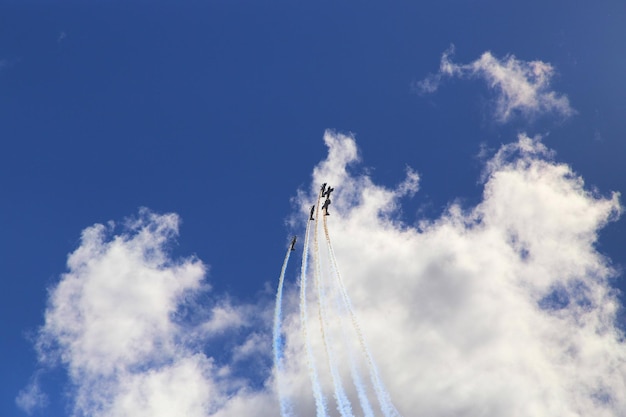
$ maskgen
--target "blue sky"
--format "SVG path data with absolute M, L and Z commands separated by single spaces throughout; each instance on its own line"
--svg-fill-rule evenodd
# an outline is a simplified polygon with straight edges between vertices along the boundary
M 626 8 L 620 1 L 580 2 L 551 1 L 504 2 L 459 1 L 375 3 L 341 2 L 131 2 L 95 1 L 85 5 L 77 2 L 7 1 L 0 4 L 0 169 L 2 249 L 0 272 L 4 282 L 0 311 L 3 337 L 0 346 L 0 415 L 27 415 L 15 403 L 19 393 L 37 377 L 49 404 L 32 412 L 36 415 L 71 416 L 76 396 L 63 363 L 53 366 L 38 362 L 35 346 L 52 290 L 68 270 L 67 259 L 81 244 L 81 231 L 96 224 L 121 223 L 144 206 L 155 213 L 178 213 L 181 233 L 167 244 L 171 260 L 194 256 L 206 265 L 206 280 L 213 289 L 196 297 L 214 306 L 227 299 L 234 311 L 245 304 L 266 311 L 271 302 L 286 245 L 291 234 L 304 235 L 303 223 L 288 223 L 301 214 L 305 194 L 319 186 L 312 170 L 328 157 L 324 139 L 326 128 L 355 137 L 362 162 L 348 169 L 352 176 L 367 173 L 373 184 L 391 189 L 403 181 L 407 165 L 420 174 L 419 191 L 411 198 L 399 198 L 393 218 L 412 228 L 421 221 L 436 221 L 454 201 L 467 210 L 483 201 L 485 163 L 504 145 L 517 142 L 519 134 L 540 135 L 545 146 L 555 152 L 552 162 L 568 164 L 585 182 L 585 188 L 603 197 L 626 190 L 625 139 L 626 84 L 621 79 L 626 70 L 624 48 Z M 541 61 L 555 69 L 546 89 L 566 98 L 573 111 L 569 116 L 545 109 L 531 116 L 517 112 L 505 120 L 498 120 L 495 105 L 502 92 L 489 86 L 486 77 L 468 73 L 443 78 L 434 93 L 420 92 L 419 83 L 438 72 L 442 55 L 454 44 L 453 63 L 467 66 L 488 51 L 499 61 L 511 55 L 521 62 Z M 624 267 L 625 223 L 622 219 L 598 226 L 599 240 L 594 245 L 618 269 Z M 228 356 L 237 344 L 235 336 L 204 348 L 208 355 Z M 610 284 L 623 291 L 625 285 L 621 273 Z M 250 378 L 262 386 L 265 370 Z M 237 332 L 237 338 L 254 331 L 256 325 Z M 346 221 L 351 209 L 340 206 Z

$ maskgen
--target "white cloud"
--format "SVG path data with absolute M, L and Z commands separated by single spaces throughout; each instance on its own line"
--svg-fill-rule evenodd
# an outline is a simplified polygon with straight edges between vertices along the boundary
M 19 392 L 16 398 L 16 405 L 26 413 L 30 415 L 34 413 L 35 411 L 46 407 L 48 403 L 48 397 L 41 389 L 37 376 L 35 376 L 29 385 Z
M 212 308 L 212 315 L 210 320 L 202 324 L 201 329 L 208 335 L 217 335 L 226 330 L 234 328 L 238 328 L 246 325 L 246 321 L 248 318 L 246 312 L 239 306 L 236 307 L 229 303 L 221 303 Z
M 626 408 L 626 346 L 614 320 L 620 305 L 608 281 L 614 274 L 609 261 L 595 249 L 599 230 L 622 212 L 616 193 L 604 198 L 587 189 L 582 179 L 566 165 L 555 161 L 552 153 L 538 139 L 520 135 L 516 142 L 503 146 L 485 166 L 483 202 L 467 209 L 453 203 L 445 214 L 414 227 L 398 221 L 399 199 L 417 191 L 419 177 L 409 168 L 406 179 L 392 190 L 376 184 L 366 175 L 351 174 L 359 160 L 354 138 L 328 131 L 324 138 L 330 153 L 314 170 L 310 190 L 299 192 L 299 217 L 303 223 L 321 182 L 329 182 L 335 189 L 328 224 L 341 272 L 382 377 L 397 408 L 405 415 L 487 417 L 506 416 L 621 416 Z M 260 385 L 251 384 L 234 368 L 270 355 L 269 335 L 253 323 L 252 316 L 271 320 L 271 310 L 251 312 L 251 306 L 221 302 L 211 307 L 212 315 L 189 334 L 172 318 L 181 305 L 204 288 L 205 266 L 195 258 L 173 260 L 165 249 L 177 232 L 178 217 L 145 212 L 123 233 L 113 236 L 111 227 L 96 225 L 84 231 L 80 247 L 68 258 L 68 271 L 51 291 L 40 348 L 45 358 L 52 346 L 74 384 L 75 415 L 106 416 L 277 416 L 279 412 L 271 375 Z M 303 350 L 295 285 L 288 285 L 285 296 L 286 367 L 285 386 L 297 416 L 314 416 L 314 404 Z M 241 342 L 232 346 L 228 362 L 219 362 L 199 349 L 200 342 L 211 343 L 230 328 L 244 333 Z M 321 360 L 321 381 L 328 395 L 332 385 Z M 341 375 L 347 376 L 345 357 L 338 357 Z M 314 339 L 315 353 L 324 351 L 320 340 Z M 350 399 L 356 394 L 346 385 Z M 331 402 L 329 415 L 337 415 Z
M 237 362 L 248 359 L 255 357 L 253 356 L 259 357 L 263 355 L 263 352 L 269 352 L 271 346 L 266 334 L 252 333 L 247 338 L 243 344 L 235 348 L 233 352 L 233 361 Z
M 178 311 L 194 297 L 209 289 L 204 282 L 206 268 L 197 258 L 172 259 L 166 250 L 178 233 L 179 218 L 174 214 L 158 215 L 143 208 L 137 218 L 125 222 L 123 233 L 114 235 L 115 225 L 96 225 L 83 230 L 80 246 L 68 257 L 68 271 L 51 291 L 38 347 L 42 360 L 46 363 L 60 362 L 66 368 L 73 387 L 74 416 L 108 416 L 205 416 L 228 407 L 233 397 L 247 398 L 248 381 L 236 377 L 228 364 L 220 364 L 197 348 L 203 340 L 210 347 L 212 338 L 242 326 L 242 321 L 253 313 L 254 306 L 233 306 L 223 300 L 215 303 L 207 320 L 192 328 L 179 322 Z M 30 400 L 39 398 L 38 392 L 31 389 L 19 396 L 17 400 L 25 410 L 30 407 Z M 235 343 L 235 349 L 246 350 L 245 340 L 242 347 Z
M 423 93 L 434 93 L 438 88 L 444 77 L 473 78 L 481 78 L 488 84 L 489 88 L 496 92 L 495 116 L 498 121 L 503 123 L 508 121 L 516 114 L 531 118 L 546 113 L 553 113 L 562 117 L 569 117 L 575 113 L 566 96 L 550 90 L 550 82 L 555 73 L 552 65 L 541 61 L 523 61 L 510 54 L 500 60 L 488 52 L 483 53 L 480 58 L 470 64 L 457 64 L 450 60 L 455 48 L 451 47 L 448 51 L 443 53 L 438 73 L 429 76 L 416 84 L 417 89 Z
M 504 146 L 486 166 L 484 200 L 473 209 L 452 205 L 444 216 L 433 221 L 423 221 L 419 230 L 393 221 L 401 189 L 391 190 L 373 184 L 367 176 L 351 176 L 343 168 L 356 159 L 344 157 L 355 146 L 353 138 L 328 132 L 329 158 L 314 171 L 313 184 L 319 184 L 332 177 L 336 202 L 348 195 L 349 204 L 338 204 L 328 222 L 342 273 L 393 398 L 404 415 L 523 416 L 619 416 L 625 408 L 626 347 L 615 321 L 619 303 L 608 281 L 613 274 L 609 261 L 594 249 L 599 230 L 621 213 L 617 193 L 605 198 L 585 189 L 583 180 L 565 164 L 554 162 L 552 153 L 538 139 L 520 135 L 517 142 Z M 302 201 L 303 213 L 310 201 Z

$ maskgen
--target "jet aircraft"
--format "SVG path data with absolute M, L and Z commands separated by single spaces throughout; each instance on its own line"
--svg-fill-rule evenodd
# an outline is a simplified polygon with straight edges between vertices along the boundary
M 327 216 L 329 215 L 328 210 L 329 205 L 331 204 L 331 200 L 328 198 L 327 198 L 324 203 L 322 207 L 322 210 L 324 210 L 324 215 Z
M 313 205 L 310 210 L 310 216 L 309 220 L 311 221 L 315 219 L 313 217 L 315 206 L 315 205 Z
M 295 246 L 297 238 L 297 236 L 293 236 L 293 237 L 290 243 L 290 249 L 291 251 L 295 251 Z
M 325 192 L 322 193 L 322 196 L 329 198 L 330 198 L 330 195 L 334 190 L 335 189 L 329 186 L 328 187 Z

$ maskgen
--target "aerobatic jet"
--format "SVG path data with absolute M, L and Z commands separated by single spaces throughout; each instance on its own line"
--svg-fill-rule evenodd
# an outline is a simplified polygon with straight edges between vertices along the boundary
M 323 183 L 321 187 L 321 195 L 324 196 L 326 188 L 327 183 Z
M 290 243 L 290 249 L 291 251 L 295 251 L 295 246 L 297 238 L 297 236 L 293 236 L 293 237 Z
M 333 190 L 334 192 L 334 188 L 333 188 L 329 186 L 328 187 L 325 192 L 322 193 L 322 196 L 325 197 L 330 198 L 330 195 Z
M 327 216 L 329 215 L 328 210 L 329 205 L 331 204 L 331 200 L 328 198 L 327 198 L 324 203 L 322 207 L 322 210 L 324 210 L 324 215 Z
M 309 219 L 310 221 L 314 220 L 313 216 L 315 207 L 315 205 L 313 205 L 310 210 L 310 219 Z

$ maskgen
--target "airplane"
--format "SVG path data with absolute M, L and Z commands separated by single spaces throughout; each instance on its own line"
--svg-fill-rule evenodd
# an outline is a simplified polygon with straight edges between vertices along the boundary
M 331 204 L 331 200 L 328 198 L 327 198 L 324 203 L 321 209 L 325 211 L 324 215 L 327 216 L 329 215 L 328 210 L 329 205 Z
M 334 188 L 333 188 L 329 186 L 326 190 L 326 191 L 322 193 L 322 196 L 324 196 L 328 198 L 330 198 L 330 195 L 333 190 L 334 192 Z
M 293 236 L 293 237 L 290 243 L 290 249 L 291 251 L 295 251 L 295 246 L 297 238 L 297 236 Z
M 321 187 L 321 195 L 324 196 L 327 183 L 323 183 Z
M 309 219 L 310 221 L 314 220 L 313 216 L 315 207 L 315 205 L 313 205 L 310 210 L 310 219 Z

